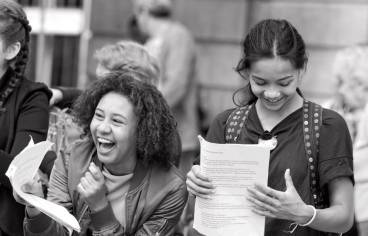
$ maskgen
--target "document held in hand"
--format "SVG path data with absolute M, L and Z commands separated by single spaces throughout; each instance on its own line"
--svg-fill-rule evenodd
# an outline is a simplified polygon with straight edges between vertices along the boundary
M 59 223 L 65 226 L 69 231 L 74 230 L 80 233 L 80 227 L 78 222 L 75 217 L 71 214 L 62 206 L 56 204 L 43 198 L 27 193 L 22 190 L 22 187 L 25 183 L 33 181 L 41 163 L 46 153 L 50 148 L 54 144 L 48 141 L 45 141 L 34 144 L 32 138 L 28 145 L 14 158 L 9 167 L 6 173 L 10 181 L 15 192 L 28 203 L 33 206 Z
M 218 144 L 208 142 L 201 137 L 199 137 L 201 147 L 200 154 L 201 172 L 211 179 L 215 189 L 214 194 L 210 195 L 210 199 L 196 197 L 194 219 L 194 228 L 204 235 L 218 236 L 223 235 L 241 236 L 245 235 L 252 236 L 264 236 L 265 217 L 257 215 L 251 211 L 250 204 L 247 200 L 247 187 L 253 186 L 255 182 L 262 184 L 267 185 L 269 160 L 270 156 L 270 149 L 260 145 L 232 144 Z

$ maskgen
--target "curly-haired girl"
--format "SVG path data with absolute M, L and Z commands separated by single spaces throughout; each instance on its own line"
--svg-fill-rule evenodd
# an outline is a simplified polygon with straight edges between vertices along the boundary
M 81 226 L 81 235 L 90 235 L 91 231 L 95 235 L 171 235 L 185 205 L 187 196 L 186 186 L 183 178 L 175 167 L 171 165 L 177 151 L 171 147 L 175 144 L 176 130 L 176 124 L 168 106 L 161 94 L 154 86 L 138 80 L 139 73 L 131 73 L 127 72 L 119 75 L 115 73 L 106 74 L 102 79 L 97 81 L 78 98 L 73 109 L 78 123 L 84 130 L 84 138 L 75 144 L 70 151 L 58 157 L 51 175 L 49 186 L 48 200 L 55 202 L 64 206 L 78 219 Z M 67 230 L 48 217 L 31 206 L 27 206 L 27 217 L 25 221 L 25 231 L 32 234 L 37 233 L 44 235 L 67 235 Z M 34 184 L 31 192 L 40 193 L 40 186 Z

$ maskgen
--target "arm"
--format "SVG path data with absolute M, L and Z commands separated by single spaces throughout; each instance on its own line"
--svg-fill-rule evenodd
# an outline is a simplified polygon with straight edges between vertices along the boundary
M 194 195 L 203 198 L 210 198 L 210 194 L 214 193 L 215 189 L 209 178 L 201 173 L 200 165 L 193 165 L 191 169 L 188 173 L 186 182 L 188 191 Z M 226 124 L 226 121 L 233 109 L 231 109 L 223 112 L 218 115 L 212 123 L 210 127 L 206 136 L 206 140 L 210 142 L 219 143 L 225 143 L 224 132 Z
M 15 131 L 13 144 L 11 148 L 10 153 L 5 152 L 4 150 L 0 150 L 0 184 L 10 189 L 11 187 L 9 180 L 5 175 L 5 173 L 14 157 L 25 147 L 26 147 L 30 139 L 30 135 L 31 135 L 35 143 L 45 140 L 47 136 L 49 114 L 48 113 L 48 95 L 43 91 L 39 90 L 32 93 L 27 97 L 25 99 L 20 109 L 19 115 L 15 125 L 16 129 Z
M 71 107 L 71 106 L 77 97 L 80 95 L 82 91 L 80 89 L 72 87 L 57 87 L 59 88 L 55 88 L 51 89 L 53 94 L 51 99 L 50 101 L 50 105 L 55 105 L 61 108 L 64 108 Z
M 51 173 L 50 179 L 47 199 L 53 202 L 63 206 L 72 214 L 72 201 L 68 191 L 68 184 L 67 169 L 65 165 L 68 157 L 66 153 L 65 156 L 61 155 L 56 159 L 54 167 Z M 68 230 L 64 227 L 58 224 L 53 220 L 44 214 L 40 212 L 36 209 L 30 209 L 27 205 L 27 210 L 28 216 L 25 217 L 24 224 L 24 229 L 25 235 L 69 235 Z M 65 154 L 62 151 L 61 154 Z
M 349 230 L 353 226 L 354 210 L 353 185 L 350 178 L 345 177 L 341 177 L 331 181 L 328 186 L 329 187 L 330 203 L 330 207 L 325 209 L 317 210 L 317 214 L 315 220 L 311 223 L 310 227 L 318 230 L 330 232 L 343 233 Z
M 122 235 L 124 232 L 124 228 L 120 224 L 116 218 L 114 214 L 111 206 L 107 198 L 107 189 L 105 185 L 105 181 L 104 176 L 100 169 L 92 162 L 91 162 L 88 169 L 84 175 L 80 180 L 77 189 L 81 197 L 88 206 L 91 212 L 91 225 L 93 229 L 93 235 Z
M 168 194 L 157 209 L 155 210 L 151 216 L 143 225 L 134 235 L 137 236 L 147 236 L 156 235 L 161 236 L 168 235 L 172 235 L 177 224 L 180 218 L 182 212 L 185 206 L 187 199 L 187 193 L 185 184 L 181 184 L 180 186 Z
M 195 60 L 194 55 L 195 55 L 193 39 L 184 31 L 179 34 L 175 35 L 174 39 L 171 39 L 174 45 L 168 45 L 170 49 L 168 52 L 164 67 L 164 76 L 163 83 L 160 83 L 158 87 L 161 92 L 171 108 L 179 104 L 187 92 L 189 88 L 189 84 L 194 80 L 193 76 L 194 76 L 193 72 L 195 65 Z
M 248 189 L 249 193 L 248 200 L 252 203 L 254 212 L 260 215 L 268 217 L 282 219 L 292 221 L 300 225 L 308 222 L 312 219 L 314 213 L 311 207 L 309 207 L 302 201 L 293 184 L 289 169 L 285 173 L 285 180 L 287 188 L 285 192 L 277 191 L 271 188 L 259 185 Z M 354 213 L 353 185 L 350 178 L 346 177 L 340 177 L 333 180 L 328 184 L 330 200 L 330 207 L 323 209 L 317 209 L 316 218 L 307 226 L 320 231 L 343 233 L 350 229 L 353 223 Z

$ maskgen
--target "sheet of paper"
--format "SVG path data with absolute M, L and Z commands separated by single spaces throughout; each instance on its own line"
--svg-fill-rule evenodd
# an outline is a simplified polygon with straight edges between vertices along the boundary
M 223 235 L 241 236 L 245 235 L 252 236 L 264 236 L 265 217 L 257 215 L 251 211 L 248 201 L 246 200 L 247 194 L 247 187 L 252 186 L 255 182 L 267 185 L 270 149 L 259 145 L 229 144 L 218 144 L 207 142 L 200 136 L 201 152 L 200 156 L 201 166 L 201 171 L 212 180 L 216 189 L 215 194 L 211 195 L 211 199 L 196 198 L 194 220 L 194 228 L 204 235 L 218 236 Z
M 40 210 L 40 211 L 62 224 L 69 229 L 73 229 L 80 233 L 80 227 L 78 222 L 73 215 L 72 215 L 63 207 L 52 202 L 31 194 L 25 193 L 22 189 L 22 187 L 25 183 L 30 182 L 34 179 L 41 163 L 46 153 L 51 147 L 53 143 L 46 141 L 41 142 L 34 144 L 32 138 L 27 147 L 26 147 L 14 158 L 9 167 L 6 173 L 10 181 L 15 192 L 22 198 L 27 202 Z

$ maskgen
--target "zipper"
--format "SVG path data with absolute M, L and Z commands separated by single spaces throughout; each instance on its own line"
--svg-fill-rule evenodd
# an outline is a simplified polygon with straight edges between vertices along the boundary
M 86 212 L 88 208 L 88 206 L 86 203 L 82 209 L 80 217 L 78 219 L 79 224 L 81 220 Z

